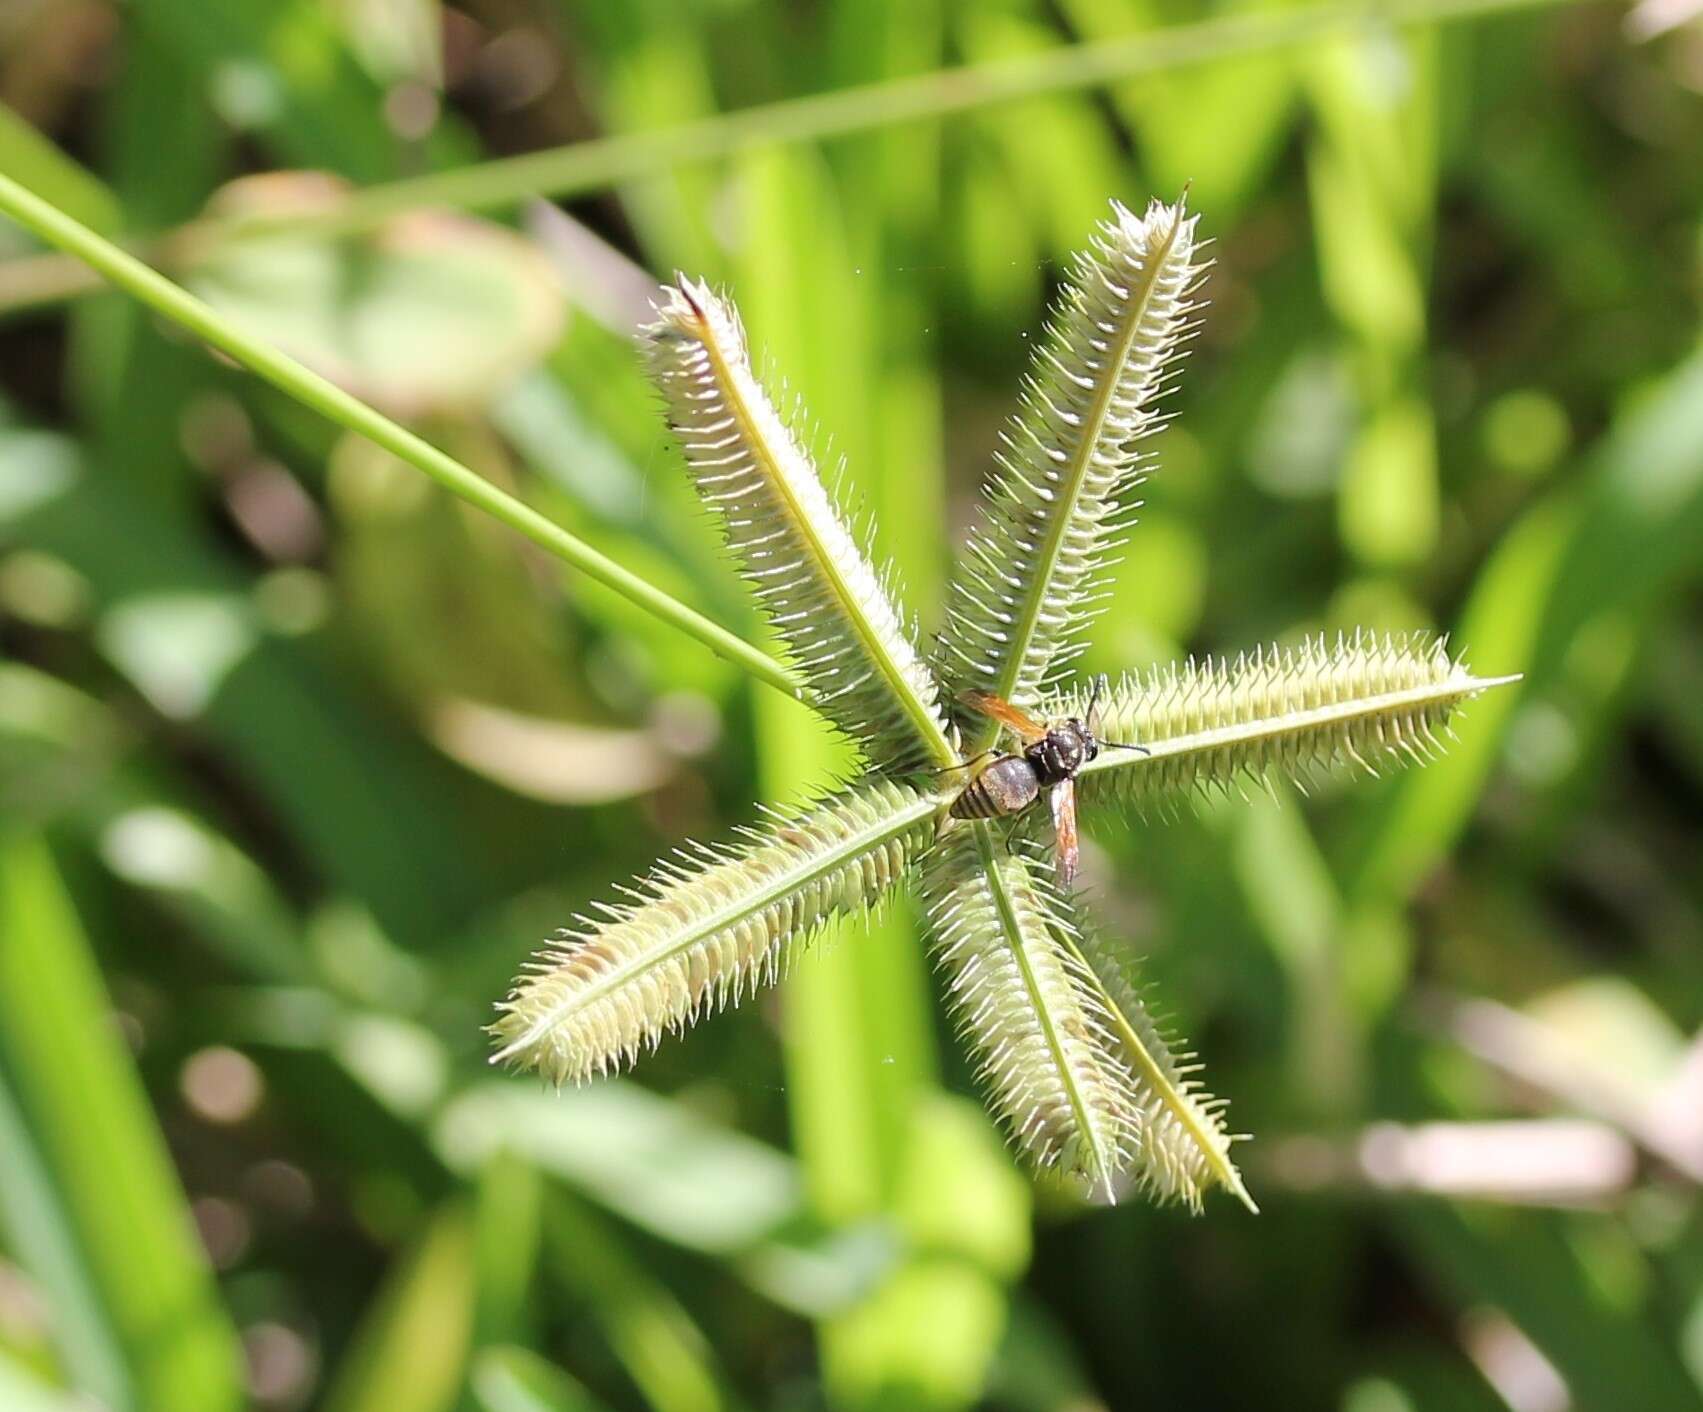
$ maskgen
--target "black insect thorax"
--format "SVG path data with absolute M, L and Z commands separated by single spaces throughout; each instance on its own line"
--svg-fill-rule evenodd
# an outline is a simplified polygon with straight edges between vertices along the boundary
M 1026 748 L 1024 755 L 1042 785 L 1049 787 L 1074 777 L 1083 764 L 1095 758 L 1098 753 L 1098 744 L 1091 732 L 1079 720 L 1071 719 L 1049 728 L 1045 735 Z

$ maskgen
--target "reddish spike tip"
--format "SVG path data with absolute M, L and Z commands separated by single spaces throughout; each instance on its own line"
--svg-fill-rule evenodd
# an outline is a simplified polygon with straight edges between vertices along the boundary
M 675 281 L 675 287 L 690 308 L 694 316 L 701 322 L 704 318 L 704 308 L 694 293 L 689 278 L 682 272 L 676 272 Z

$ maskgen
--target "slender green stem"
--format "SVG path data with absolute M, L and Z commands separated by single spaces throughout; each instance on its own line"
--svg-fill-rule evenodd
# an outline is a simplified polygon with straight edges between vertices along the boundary
M 798 677 L 768 655 L 626 569 L 437 448 L 262 341 L 248 335 L 203 302 L 0 173 L 0 210 L 43 240 L 83 260 L 124 291 L 327 418 L 362 435 L 433 478 L 447 490 L 514 529 L 565 562 L 616 591 L 646 611 L 704 643 L 710 649 L 767 684 L 795 697 L 802 693 Z
M 1367 25 L 1407 26 L 1459 20 L 1580 2 L 1573 0 L 1352 0 L 1293 9 L 1234 15 L 1004 60 L 922 74 L 748 108 L 657 131 L 619 134 L 365 188 L 334 209 L 316 213 L 195 222 L 195 247 L 286 230 L 331 235 L 369 230 L 401 213 L 427 207 L 497 210 L 540 196 L 563 198 L 691 162 L 719 158 L 761 143 L 810 141 L 843 136 L 900 123 L 937 119 L 1004 103 L 1090 88 L 1149 73 L 1289 47 L 1324 35 Z M 74 270 L 40 261 L 8 278 L 0 267 L 0 310 L 37 304 L 86 292 Z M 173 248 L 174 235 L 165 237 L 159 248 Z
M 1357 0 L 1283 11 L 1242 14 L 978 65 L 942 70 L 740 110 L 660 131 L 623 134 L 366 188 L 336 211 L 324 214 L 330 230 L 362 229 L 422 205 L 484 210 L 505 207 L 532 196 L 567 196 L 689 161 L 720 157 L 758 143 L 823 139 L 905 122 L 935 119 L 987 106 L 1096 86 L 1148 72 L 1291 45 L 1325 33 L 1363 24 L 1415 24 L 1567 2 L 1563 0 Z

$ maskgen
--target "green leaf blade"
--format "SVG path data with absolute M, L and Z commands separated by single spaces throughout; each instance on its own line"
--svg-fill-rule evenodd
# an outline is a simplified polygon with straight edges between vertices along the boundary
M 463 1206 L 452 1201 L 435 1212 L 411 1250 L 394 1265 L 377 1297 L 371 1302 L 324 1398 L 328 1412 L 450 1412 L 463 1385 L 473 1330 L 475 1295 L 475 1245 L 472 1224 Z
M 0 840 L 0 1063 L 59 1195 L 91 1285 L 122 1350 L 139 1412 L 192 1407 L 213 1412 L 242 1405 L 241 1377 L 235 1332 L 220 1306 L 165 1145 L 135 1071 L 110 1024 L 110 1008 L 75 912 L 45 844 L 29 835 Z

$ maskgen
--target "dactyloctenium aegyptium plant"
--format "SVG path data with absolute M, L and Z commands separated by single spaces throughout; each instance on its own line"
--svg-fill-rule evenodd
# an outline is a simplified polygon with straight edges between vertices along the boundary
M 1195 1206 L 1215 1183 L 1246 1200 L 1220 1103 L 1206 1095 L 1149 1016 L 1121 948 L 1103 936 L 1059 877 L 1044 797 L 1014 820 L 953 818 L 950 806 L 996 747 L 1019 752 L 997 721 L 963 707 L 965 694 L 992 694 L 1043 720 L 1088 717 L 1089 686 L 1067 674 L 1103 601 L 1104 577 L 1131 517 L 1128 493 L 1148 468 L 1140 443 L 1163 423 L 1157 405 L 1191 332 L 1202 265 L 1193 216 L 1155 201 L 1141 217 L 1117 206 L 1072 269 L 956 570 L 939 643 L 925 651 L 895 601 L 891 574 L 873 564 L 794 433 L 753 375 L 736 312 L 706 286 L 683 279 L 664 289 L 646 347 L 693 479 L 808 686 L 808 701 L 861 748 L 868 772 L 801 809 L 772 817 L 728 846 L 694 845 L 556 938 L 530 965 L 500 1009 L 498 1059 L 529 1066 L 558 1083 L 596 1078 L 780 973 L 827 919 L 868 909 L 906 882 L 919 886 L 949 1001 L 999 1115 L 1027 1157 L 1109 1198 L 1132 1186 Z M 1082 765 L 1076 783 L 1084 813 L 1159 805 L 1204 788 L 1348 763 L 1367 768 L 1426 756 L 1456 705 L 1486 687 L 1435 639 L 1359 636 L 1128 675 L 1107 690 L 1095 722 L 1103 739 L 1140 743 L 1147 751 L 1107 750 Z

